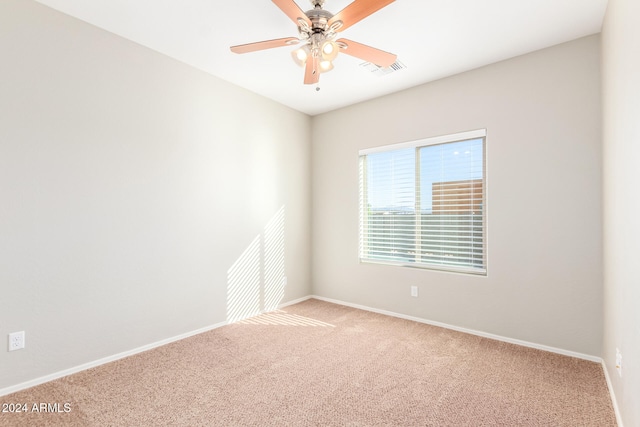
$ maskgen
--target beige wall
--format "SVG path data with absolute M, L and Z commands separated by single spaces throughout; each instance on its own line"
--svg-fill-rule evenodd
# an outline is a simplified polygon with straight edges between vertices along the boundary
M 507 337 L 599 357 L 602 333 L 601 132 L 599 36 L 595 35 L 312 118 L 312 273 L 314 294 L 326 297 Z M 380 265 L 358 264 L 358 153 L 360 149 L 482 128 L 487 128 L 488 276 L 484 277 Z M 419 286 L 419 298 L 410 298 L 410 285 Z
M 603 91 L 604 203 L 604 246 L 605 264 L 604 321 L 604 343 L 602 354 L 606 364 L 623 421 L 625 426 L 640 426 L 640 271 L 638 267 L 638 256 L 640 252 L 640 72 L 640 2 L 632 0 L 609 0 L 602 36 Z M 620 350 L 623 360 L 621 378 L 616 369 L 616 347 Z
M 4 337 L 0 357 L 0 389 L 211 325 L 269 305 L 310 295 L 310 176 L 310 118 L 147 49 L 30 1 L 4 0 L 0 4 L 0 337 Z M 6 349 L 7 333 L 26 330 L 26 349 L 9 353 Z M 242 303 L 232 297 L 244 292 Z M 286 274 L 289 285 L 281 289 Z

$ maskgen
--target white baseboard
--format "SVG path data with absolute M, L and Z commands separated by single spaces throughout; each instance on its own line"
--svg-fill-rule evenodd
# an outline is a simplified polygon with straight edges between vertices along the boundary
M 140 353 L 177 341 L 188 338 L 195 335 L 210 331 L 229 324 L 230 322 L 225 321 L 182 334 L 146 345 L 110 356 L 47 375 L 8 387 L 0 389 L 0 396 L 4 396 L 10 394 L 45 383 L 70 375 Z M 307 296 L 280 304 L 277 308 L 283 308 L 287 306 L 302 302 L 311 298 L 311 296 Z
M 622 419 L 615 395 L 612 383 L 604 359 L 602 361 L 602 366 L 611 398 L 615 414 L 618 427 L 623 427 Z
M 314 297 L 310 295 L 294 300 L 284 303 L 281 304 L 277 307 L 279 308 L 283 308 L 292 305 L 300 303 L 310 299 Z
M 585 354 L 525 341 L 461 327 L 439 322 L 393 312 L 369 307 L 314 295 L 312 295 L 312 298 L 328 302 L 363 310 L 422 323 L 483 337 L 500 341 L 546 351 L 572 357 L 599 363 L 603 362 L 600 357 Z

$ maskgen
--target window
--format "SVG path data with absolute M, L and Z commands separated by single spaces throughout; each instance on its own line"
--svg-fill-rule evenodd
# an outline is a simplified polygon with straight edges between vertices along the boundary
M 480 274 L 486 274 L 485 229 L 486 218 L 485 211 L 485 142 L 486 130 L 475 131 L 370 149 L 360 151 L 360 261 L 421 267 Z

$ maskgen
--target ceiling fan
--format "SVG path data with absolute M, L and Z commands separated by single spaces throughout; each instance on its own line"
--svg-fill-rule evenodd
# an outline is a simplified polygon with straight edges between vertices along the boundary
M 314 8 L 304 13 L 293 0 L 272 0 L 298 27 L 299 37 L 289 37 L 234 46 L 230 48 L 232 52 L 240 54 L 279 47 L 292 46 L 302 42 L 303 46 L 293 51 L 291 56 L 298 65 L 305 67 L 304 84 L 314 84 L 319 82 L 320 73 L 330 71 L 333 67 L 333 61 L 340 52 L 362 59 L 382 67 L 391 66 L 396 60 L 396 55 L 375 48 L 343 38 L 336 39 L 338 32 L 343 31 L 384 7 L 390 4 L 396 0 L 355 0 L 335 15 L 322 8 L 326 0 L 310 0 Z

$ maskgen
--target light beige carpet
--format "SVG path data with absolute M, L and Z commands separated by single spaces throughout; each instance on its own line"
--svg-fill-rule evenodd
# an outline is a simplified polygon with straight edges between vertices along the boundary
M 601 366 L 594 363 L 315 300 L 309 300 L 274 313 L 263 315 L 7 396 L 0 397 L 0 403 L 59 403 L 60 413 L 0 414 L 0 426 L 71 425 L 82 426 L 460 426 L 615 426 L 615 418 Z M 64 403 L 69 403 L 70 412 L 64 413 Z

